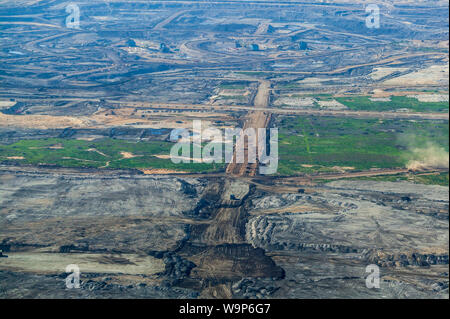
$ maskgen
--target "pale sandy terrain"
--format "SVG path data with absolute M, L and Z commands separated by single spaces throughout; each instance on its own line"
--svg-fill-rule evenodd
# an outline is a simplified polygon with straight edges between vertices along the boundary
M 346 109 L 348 108 L 344 105 L 335 100 L 327 101 L 320 101 L 320 100 L 316 102 L 320 105 L 320 107 L 324 108 L 333 109 Z
M 195 163 L 202 163 L 203 160 L 200 158 L 191 158 L 180 156 L 173 156 L 173 160 L 174 159 L 184 160 L 193 161 Z M 162 159 L 171 159 L 172 157 L 169 155 L 165 155 L 166 154 L 162 155 L 155 155 L 153 156 Z
M 135 155 L 129 152 L 127 152 L 121 151 L 120 154 L 122 155 L 123 159 L 127 159 L 136 157 L 139 155 Z
M 310 107 L 314 105 L 315 99 L 314 99 L 310 97 L 282 97 L 277 99 L 274 103 L 275 106 L 285 105 L 301 107 Z
M 434 65 L 424 69 L 412 72 L 402 76 L 384 81 L 383 84 L 387 86 L 404 86 L 433 85 L 444 85 L 448 86 L 449 80 L 448 81 L 449 73 L 449 64 L 445 65 Z
M 15 105 L 16 103 L 15 101 L 5 100 L 0 100 L 0 109 L 3 109 L 8 108 Z
M 38 129 L 50 129 L 55 128 L 70 127 L 79 128 L 88 127 L 90 123 L 89 119 L 85 118 L 80 118 L 65 116 L 36 115 L 23 115 L 17 116 L 0 113 L 0 126 L 5 127 L 13 127 L 28 128 L 32 127 Z
M 100 271 L 103 273 L 143 274 L 147 275 L 156 273 L 164 270 L 164 264 L 162 260 L 146 255 L 141 256 L 134 254 L 113 255 L 105 254 L 91 254 L 69 253 L 71 254 L 30 252 L 17 253 L 8 253 L 8 258 L 5 258 L 0 264 L 0 269 L 5 270 L 16 270 L 35 273 L 60 273 L 65 272 L 66 266 L 72 264 L 77 264 L 82 273 L 95 273 Z
M 419 94 L 415 95 L 408 95 L 408 97 L 416 98 L 418 101 L 423 102 L 436 102 L 449 101 L 449 95 L 439 94 Z
M 180 120 L 176 117 L 168 113 L 165 117 L 157 116 L 149 117 L 145 119 L 135 116 L 131 116 L 132 109 L 126 109 L 120 110 L 114 115 L 109 111 L 103 111 L 88 117 L 84 116 L 73 117 L 71 116 L 35 115 L 12 115 L 0 113 L 0 127 L 34 128 L 35 129 L 53 129 L 70 127 L 75 128 L 98 128 L 122 126 L 145 128 L 192 128 L 192 120 L 186 120 L 186 115 L 180 115 Z M 215 115 L 204 113 L 205 114 L 192 113 L 197 117 L 210 117 Z M 207 120 L 203 120 L 201 124 L 210 125 L 211 121 Z

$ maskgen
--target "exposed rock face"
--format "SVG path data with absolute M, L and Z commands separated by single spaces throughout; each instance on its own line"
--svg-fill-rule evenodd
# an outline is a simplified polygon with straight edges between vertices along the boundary
M 34 176 L 21 175 L 17 176 L 0 190 L 0 209 L 12 208 L 9 214 L 0 216 L 0 221 L 19 219 L 31 220 L 69 216 L 86 217 L 99 217 L 128 216 L 133 215 L 159 217 L 180 216 L 194 209 L 198 203 L 197 194 L 202 192 L 204 185 L 198 180 L 182 180 L 175 178 L 166 178 L 142 176 L 121 176 L 120 178 L 104 176 L 91 176 L 81 177 L 38 175 Z
M 246 239 L 255 247 L 261 247 L 269 254 L 280 255 L 273 260 L 286 271 L 286 280 L 294 282 L 301 286 L 316 290 L 317 297 L 332 297 L 326 291 L 326 287 L 337 286 L 332 289 L 342 297 L 347 293 L 346 297 L 368 296 L 413 297 L 423 297 L 427 296 L 442 297 L 448 296 L 448 280 L 445 275 L 448 271 L 448 191 L 447 187 L 419 185 L 405 182 L 399 183 L 338 181 L 330 183 L 320 192 L 307 194 L 286 194 L 262 196 L 253 200 L 254 210 L 249 212 L 252 216 L 246 226 Z M 364 281 L 365 267 L 370 264 L 375 264 L 381 267 L 382 284 L 385 288 L 377 291 L 366 290 Z M 299 297 L 306 296 L 306 291 L 288 284 L 284 287 L 281 281 L 275 296 L 282 296 L 286 293 Z M 400 272 L 406 270 L 409 274 L 407 284 L 405 274 Z M 435 276 L 436 280 L 430 280 L 429 274 Z M 313 283 L 318 280 L 322 281 L 320 285 Z M 293 263 L 293 256 L 297 256 L 297 261 Z M 426 291 L 422 290 L 423 284 L 427 287 Z M 400 282 L 403 288 L 397 289 Z M 268 210 L 274 213 L 263 213 Z
M 2 186 L 0 193 L 0 224 L 3 230 L 0 239 L 2 249 L 10 251 L 23 251 L 31 248 L 46 247 L 64 253 L 81 251 L 86 252 L 130 252 L 154 250 L 163 251 L 176 248 L 187 235 L 187 229 L 182 219 L 199 205 L 199 200 L 204 188 L 204 182 L 196 179 L 185 179 L 152 177 L 144 176 L 82 176 L 18 173 L 12 179 L 10 174 L 0 175 Z
M 269 297 L 278 289 L 273 286 L 273 281 L 267 281 L 267 285 L 261 288 L 261 283 L 251 278 L 243 278 L 237 282 L 232 285 L 233 294 L 242 298 L 260 299 Z
M 105 276 L 101 274 L 88 276 L 87 274 L 82 274 L 80 285 L 81 289 L 67 289 L 65 283 L 66 273 L 62 273 L 57 275 L 42 275 L 4 271 L 0 271 L 0 279 L 2 283 L 2 287 L 0 290 L 0 298 L 85 298 L 89 299 L 98 298 L 119 298 L 123 299 L 130 298 L 187 298 L 196 298 L 200 295 L 192 290 L 175 287 L 168 287 L 149 285 L 142 283 L 130 284 L 126 285 L 115 282 L 114 278 Z M 141 278 L 142 282 L 145 279 Z
M 408 253 L 387 254 L 376 252 L 371 252 L 368 257 L 369 261 L 382 267 L 404 267 L 411 266 L 428 267 L 432 265 L 448 265 L 449 261 L 449 257 L 448 254 L 424 254 L 412 252 Z
M 191 271 L 196 265 L 188 260 L 184 259 L 181 257 L 169 252 L 164 254 L 163 259 L 165 266 L 164 276 L 169 277 L 170 283 L 175 285 L 179 281 L 188 277 Z

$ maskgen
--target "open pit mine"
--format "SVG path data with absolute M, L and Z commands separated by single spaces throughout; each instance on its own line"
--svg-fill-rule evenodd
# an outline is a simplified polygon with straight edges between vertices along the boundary
M 366 1 L 176 0 L 133 1 L 111 0 L 8 0 L 0 1 L 0 299 L 44 298 L 255 299 L 382 299 L 449 299 L 449 81 L 448 1 L 373 1 L 376 11 Z M 192 130 L 194 121 L 201 121 L 202 128 L 223 132 L 228 129 L 277 131 L 276 141 L 264 150 L 277 154 L 275 171 L 263 174 L 267 162 L 249 160 L 249 154 L 265 141 L 242 136 L 242 149 L 232 145 L 232 162 L 208 162 L 192 155 L 213 144 L 228 147 Z M 187 156 L 177 153 L 178 162 L 170 155 L 175 143 L 191 142 L 200 135 L 199 144 L 189 144 Z M 186 131 L 184 138 L 172 138 Z

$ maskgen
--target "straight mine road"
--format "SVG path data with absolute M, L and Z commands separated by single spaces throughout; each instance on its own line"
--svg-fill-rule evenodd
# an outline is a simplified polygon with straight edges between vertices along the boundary
M 247 115 L 247 119 L 243 128 L 244 130 L 252 128 L 257 132 L 257 128 L 266 128 L 270 121 L 271 113 L 264 110 L 269 106 L 270 89 L 271 85 L 270 81 L 265 81 L 260 81 L 257 93 L 254 99 L 254 106 L 258 108 L 258 110 L 251 110 Z M 249 139 L 242 141 L 244 144 L 244 163 L 236 163 L 236 153 L 240 148 L 236 147 L 233 157 L 233 161 L 228 166 L 225 173 L 237 176 L 255 176 L 257 173 L 258 163 L 249 163 L 248 154 L 249 146 L 256 150 L 258 145 Z M 242 140 L 245 137 L 241 136 Z M 257 143 L 257 136 L 256 141 Z

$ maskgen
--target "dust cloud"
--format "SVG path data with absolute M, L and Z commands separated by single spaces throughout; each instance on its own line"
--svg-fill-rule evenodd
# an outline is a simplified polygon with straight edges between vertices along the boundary
M 406 167 L 410 170 L 419 170 L 435 168 L 449 168 L 449 152 L 443 148 L 431 142 L 427 142 L 423 147 L 416 147 L 410 149 L 411 156 L 412 158 L 407 162 Z

